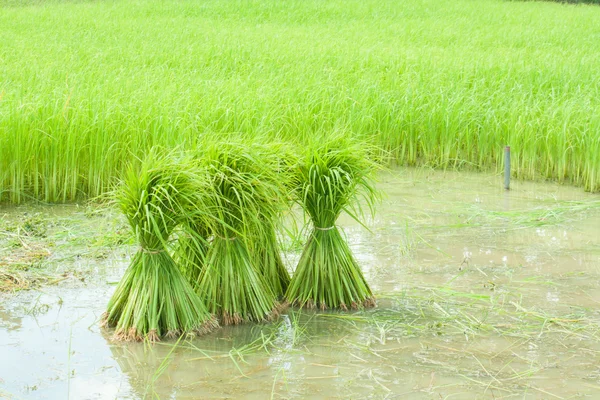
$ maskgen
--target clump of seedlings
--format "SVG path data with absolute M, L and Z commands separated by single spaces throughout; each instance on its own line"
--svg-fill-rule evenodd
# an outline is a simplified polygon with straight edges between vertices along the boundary
M 283 298 L 289 284 L 291 278 L 284 264 L 280 251 L 280 247 L 277 236 L 277 232 L 280 221 L 277 214 L 272 216 L 263 216 L 261 220 L 262 226 L 257 233 L 261 236 L 254 239 L 251 243 L 253 251 L 252 253 L 259 271 L 274 293 L 279 298 Z
M 203 333 L 217 327 L 217 319 L 224 325 L 233 325 L 249 321 L 260 322 L 273 320 L 289 300 L 298 306 L 347 309 L 375 305 L 373 295 L 335 222 L 343 210 L 359 221 L 362 214 L 360 199 L 371 209 L 377 197 L 371 177 L 379 165 L 371 159 L 371 148 L 365 144 L 334 136 L 331 140 L 309 146 L 307 153 L 299 159 L 281 145 L 268 145 L 232 141 L 205 143 L 201 154 L 194 157 L 167 155 L 152 151 L 138 169 L 130 169 L 116 198 L 134 232 L 140 247 L 109 303 L 103 323 L 116 328 L 114 338 L 122 340 L 158 340 L 161 336 L 174 337 L 187 333 Z M 292 280 L 282 260 L 277 234 L 283 215 L 293 201 L 298 202 L 311 219 L 313 228 Z M 177 238 L 173 259 L 169 242 Z
M 283 298 L 291 279 L 282 258 L 280 245 L 276 233 L 282 228 L 283 214 L 291 208 L 291 198 L 290 194 L 293 190 L 291 179 L 292 170 L 297 161 L 295 155 L 285 146 L 281 144 L 272 144 L 268 147 L 264 146 L 254 146 L 253 150 L 270 173 L 264 175 L 264 179 L 271 179 L 270 185 L 278 190 L 273 194 L 279 196 L 272 198 L 273 206 L 265 208 L 259 216 L 260 229 L 254 230 L 251 245 L 252 252 L 260 272 L 270 287 L 278 298 Z
M 182 273 L 191 284 L 195 286 L 201 271 L 206 261 L 206 257 L 209 247 L 212 234 L 212 230 L 202 217 L 197 220 L 183 221 L 180 234 L 175 252 L 175 257 L 178 265 Z
M 276 294 L 262 273 L 250 251 L 253 238 L 264 238 L 267 234 L 264 230 L 273 228 L 265 224 L 265 220 L 277 214 L 280 207 L 281 187 L 277 182 L 276 172 L 261 157 L 261 151 L 246 144 L 229 142 L 209 145 L 199 161 L 199 166 L 206 174 L 211 185 L 206 194 L 212 218 L 212 242 L 207 252 L 205 265 L 201 268 L 196 284 L 197 293 L 202 297 L 211 312 L 215 313 L 224 325 L 237 324 L 248 321 L 258 322 L 272 320 L 278 313 L 280 306 Z
M 288 194 L 290 183 L 290 170 L 294 164 L 294 155 L 285 145 L 277 143 L 267 145 L 256 143 L 242 145 L 238 144 L 229 145 L 229 151 L 238 151 L 242 149 L 246 154 L 242 156 L 244 163 L 236 163 L 236 168 L 242 168 L 247 177 L 253 176 L 272 189 L 271 198 L 264 197 L 260 199 L 260 191 L 255 191 L 250 195 L 260 203 L 252 208 L 258 213 L 251 220 L 247 218 L 238 222 L 247 225 L 243 235 L 256 268 L 277 297 L 282 298 L 291 278 L 282 259 L 277 233 L 282 223 L 283 213 L 291 208 Z M 183 274 L 195 285 L 199 274 L 205 263 L 209 246 L 215 238 L 214 224 L 222 225 L 224 221 L 219 218 L 219 212 L 212 209 L 214 217 L 210 225 L 205 220 L 185 222 L 182 237 L 178 240 L 177 259 Z M 210 175 L 210 171 L 214 166 L 214 156 L 221 151 L 222 143 L 211 150 L 211 145 L 207 145 L 209 151 L 199 157 L 199 168 Z M 260 208 L 261 203 L 269 206 Z M 254 187 L 258 180 L 254 179 Z M 214 192 L 217 197 L 221 196 Z
M 203 187 L 199 176 L 193 169 L 191 163 L 152 152 L 143 162 L 139 169 L 129 169 L 117 197 L 118 205 L 127 218 L 140 246 L 108 304 L 108 309 L 104 316 L 104 325 L 116 328 L 114 338 L 118 340 L 141 340 L 146 338 L 153 342 L 163 336 L 175 337 L 185 333 L 206 333 L 219 325 L 180 271 L 168 251 L 168 241 L 174 229 L 182 220 L 190 218 L 195 211 L 193 204 L 198 201 L 198 188 Z
M 361 201 L 372 211 L 378 195 L 373 183 L 374 174 L 379 165 L 374 161 L 372 149 L 368 144 L 337 136 L 328 140 L 316 142 L 308 146 L 308 150 L 298 163 L 293 179 L 296 186 L 295 196 L 297 201 L 308 215 L 312 223 L 312 230 L 286 294 L 286 299 L 296 305 L 309 308 L 318 307 L 323 310 L 333 308 L 345 310 L 349 308 L 370 307 L 375 306 L 375 299 L 346 241 L 335 224 L 341 213 L 345 212 L 359 222 L 362 215 Z

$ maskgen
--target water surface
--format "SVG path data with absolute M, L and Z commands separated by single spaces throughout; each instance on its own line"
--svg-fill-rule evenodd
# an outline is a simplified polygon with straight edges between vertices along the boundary
M 379 299 L 377 309 L 352 313 L 318 313 L 289 310 L 277 323 L 223 328 L 204 337 L 154 345 L 110 342 L 110 334 L 97 324 L 108 300 L 135 249 L 123 219 L 112 210 L 90 206 L 12 207 L 0 210 L 0 269 L 22 262 L 26 275 L 39 270 L 43 285 L 0 297 L 0 397 L 19 399 L 96 399 L 301 398 L 305 399 L 388 398 L 568 398 L 600 395 L 600 198 L 573 187 L 552 184 L 514 182 L 512 191 L 504 192 L 500 176 L 404 169 L 382 175 L 380 184 L 385 196 L 376 216 L 367 222 L 370 232 L 346 216 L 339 221 L 366 276 Z M 285 254 L 291 271 L 300 249 L 289 244 Z M 41 229 L 20 230 L 29 219 Z

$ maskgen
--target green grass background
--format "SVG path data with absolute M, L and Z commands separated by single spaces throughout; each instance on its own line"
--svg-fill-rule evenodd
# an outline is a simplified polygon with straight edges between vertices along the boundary
M 549 179 L 577 184 L 595 192 L 600 188 L 600 6 L 533 2 L 508 2 L 497 0 L 169 0 L 147 1 L 123 0 L 58 2 L 0 0 L 0 199 L 17 203 L 33 198 L 45 201 L 68 201 L 105 192 L 128 163 L 154 145 L 195 147 L 203 135 L 219 136 L 227 133 L 301 140 L 312 135 L 336 131 L 369 138 L 391 152 L 398 164 L 490 170 L 501 169 L 502 146 L 512 146 L 514 175 L 528 179 Z

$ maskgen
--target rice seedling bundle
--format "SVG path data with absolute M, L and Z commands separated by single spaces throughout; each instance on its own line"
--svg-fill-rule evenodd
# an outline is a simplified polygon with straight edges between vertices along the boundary
M 275 295 L 279 298 L 283 297 L 290 281 L 290 276 L 285 266 L 280 253 L 277 232 L 278 221 L 274 221 L 266 219 L 262 221 L 263 225 L 259 232 L 261 236 L 255 239 L 252 243 L 254 248 L 253 253 L 259 271 Z
M 259 219 L 261 225 L 259 229 L 252 230 L 249 234 L 253 233 L 251 243 L 252 253 L 260 272 L 270 287 L 278 298 L 283 298 L 290 281 L 290 276 L 285 266 L 281 256 L 280 246 L 277 237 L 277 231 L 282 228 L 283 213 L 290 209 L 291 203 L 289 194 L 291 190 L 291 172 L 296 160 L 294 153 L 286 146 L 280 143 L 272 143 L 268 146 L 255 144 L 252 151 L 262 162 L 269 173 L 264 175 L 261 179 L 271 179 L 269 183 L 277 189 L 278 198 L 274 198 L 275 206 L 265 208 Z
M 210 213 L 213 218 L 213 238 L 206 257 L 206 262 L 199 275 L 196 290 L 205 301 L 210 311 L 216 314 L 224 325 L 236 324 L 248 321 L 260 321 L 271 320 L 278 312 L 279 304 L 274 293 L 256 265 L 256 259 L 249 253 L 249 244 L 254 236 L 263 237 L 264 218 L 275 214 L 279 206 L 280 192 L 272 171 L 251 148 L 241 143 L 219 143 L 208 147 L 200 163 L 211 182 L 208 196 L 213 207 Z
M 176 251 L 175 251 L 177 263 L 182 273 L 189 282 L 195 287 L 199 274 L 205 263 L 209 245 L 209 241 L 212 234 L 209 226 L 201 221 L 186 221 L 183 225 L 184 228 L 180 238 L 178 239 Z
M 197 201 L 198 178 L 184 162 L 175 162 L 168 157 L 152 153 L 143 161 L 139 170 L 129 169 L 116 199 L 135 233 L 140 246 L 109 302 L 107 311 L 104 316 L 104 325 L 117 328 L 113 337 L 118 340 L 140 340 L 147 338 L 153 342 L 164 336 L 173 337 L 186 333 L 206 333 L 218 325 L 182 274 L 167 250 L 167 241 L 177 225 L 193 211 L 192 205 Z
M 296 199 L 311 219 L 313 228 L 302 254 L 286 294 L 286 299 L 293 304 L 309 308 L 318 307 L 322 309 L 335 308 L 345 310 L 362 306 L 369 307 L 376 305 L 370 288 L 339 229 L 335 224 L 340 214 L 344 211 L 360 222 L 362 211 L 360 202 L 361 198 L 372 211 L 374 203 L 378 196 L 372 180 L 377 165 L 371 158 L 371 148 L 363 143 L 338 136 L 329 140 L 309 146 L 307 153 L 299 163 L 294 179 L 297 186 Z
M 253 258 L 256 266 L 267 283 L 277 297 L 282 298 L 289 283 L 290 277 L 281 257 L 280 248 L 277 237 L 277 231 L 281 224 L 282 212 L 289 209 L 289 200 L 286 196 L 289 190 L 289 171 L 294 159 L 293 153 L 284 145 L 279 143 L 262 144 L 256 140 L 250 145 L 252 156 L 255 160 L 260 160 L 261 168 L 261 180 L 270 179 L 270 184 L 278 190 L 272 192 L 278 196 L 269 200 L 277 206 L 264 208 L 255 222 L 260 224 L 259 229 L 249 229 L 247 233 L 248 250 Z M 204 221 L 188 221 L 185 225 L 185 235 L 179 239 L 177 254 L 180 268 L 186 277 L 194 286 L 197 282 L 199 273 L 206 260 L 206 255 L 208 248 L 208 240 L 213 237 L 212 228 Z M 253 170 L 247 168 L 248 173 Z

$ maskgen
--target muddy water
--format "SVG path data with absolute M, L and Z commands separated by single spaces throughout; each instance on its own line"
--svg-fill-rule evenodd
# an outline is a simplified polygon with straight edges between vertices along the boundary
M 28 399 L 248 398 L 331 398 L 565 398 L 600 395 L 600 198 L 577 189 L 551 184 L 515 182 L 510 193 L 502 190 L 500 177 L 481 174 L 449 173 L 420 170 L 399 170 L 382 176 L 380 185 L 386 195 L 377 215 L 368 223 L 371 233 L 346 217 L 339 221 L 379 300 L 377 309 L 353 314 L 289 312 L 276 323 L 225 328 L 201 338 L 155 345 L 112 343 L 97 322 L 134 249 L 123 232 L 123 221 L 109 209 L 96 211 L 73 206 L 38 208 L 13 208 L 1 210 L 4 231 L 33 213 L 45 221 L 46 233 L 35 238 L 18 238 L 30 246 L 49 250 L 39 269 L 58 278 L 43 287 L 2 296 L 0 306 L 0 397 Z M 0 257 L 15 259 L 15 234 L 0 236 Z M 286 255 L 291 267 L 299 253 L 293 248 Z

